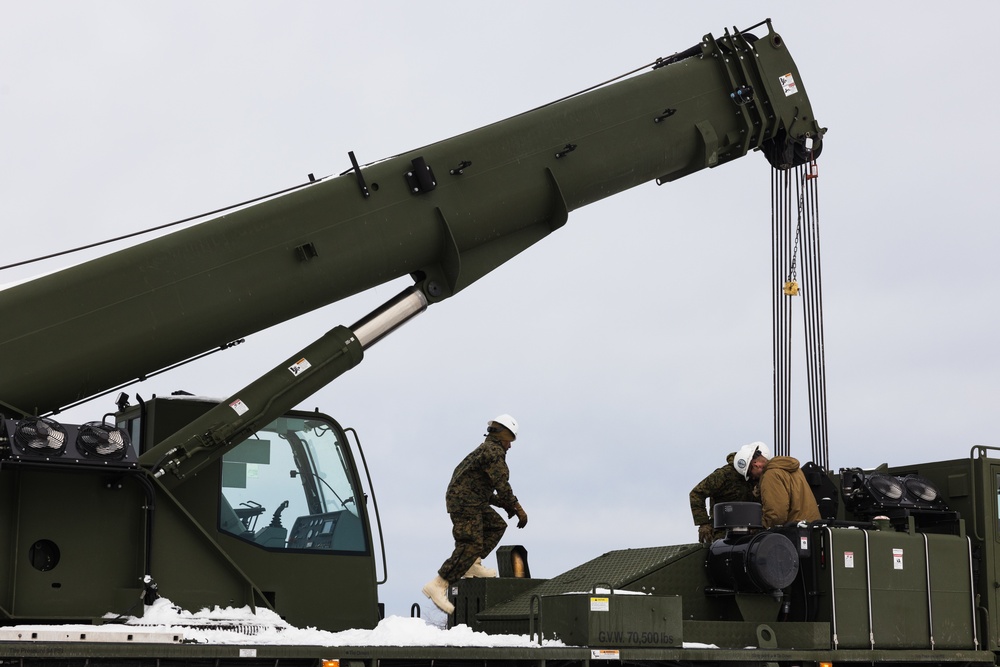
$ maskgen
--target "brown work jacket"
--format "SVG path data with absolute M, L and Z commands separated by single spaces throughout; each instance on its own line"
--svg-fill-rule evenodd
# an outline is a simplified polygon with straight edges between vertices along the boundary
M 759 489 L 762 508 L 762 523 L 765 528 L 782 525 L 791 521 L 811 521 L 820 519 L 820 515 L 815 497 L 800 467 L 798 460 L 792 457 L 778 456 L 768 461 L 761 476 Z

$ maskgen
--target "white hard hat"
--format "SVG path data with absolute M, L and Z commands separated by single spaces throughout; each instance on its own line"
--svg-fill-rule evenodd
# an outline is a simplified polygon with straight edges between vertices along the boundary
M 750 463 L 758 453 L 767 459 L 771 459 L 771 453 L 769 447 L 764 443 L 758 441 L 745 445 L 738 450 L 734 458 L 733 463 L 735 470 L 741 474 L 745 480 L 748 476 Z
M 503 426 L 509 430 L 516 439 L 518 432 L 518 424 L 515 418 L 508 414 L 503 414 L 497 417 L 496 417 L 487 424 L 488 427 L 495 423 Z

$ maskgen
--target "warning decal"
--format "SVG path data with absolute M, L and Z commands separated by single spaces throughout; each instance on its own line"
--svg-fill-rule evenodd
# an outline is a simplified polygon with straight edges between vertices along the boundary
M 787 73 L 779 77 L 779 82 L 783 91 L 787 97 L 792 95 L 798 92 L 797 86 L 791 73 Z
M 302 358 L 289 367 L 289 371 L 296 376 L 300 374 L 309 369 L 311 365 L 306 358 Z

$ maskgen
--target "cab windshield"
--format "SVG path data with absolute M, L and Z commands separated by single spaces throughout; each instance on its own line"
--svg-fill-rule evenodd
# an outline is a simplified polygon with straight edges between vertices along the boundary
M 219 519 L 221 530 L 265 548 L 283 549 L 367 552 L 367 541 L 358 503 L 365 499 L 357 487 L 352 459 L 341 431 L 336 425 L 317 415 L 299 417 L 287 415 L 276 420 L 223 456 Z

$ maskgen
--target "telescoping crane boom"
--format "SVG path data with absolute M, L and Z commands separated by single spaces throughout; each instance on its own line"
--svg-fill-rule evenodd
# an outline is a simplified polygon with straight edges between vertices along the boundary
M 668 182 L 759 150 L 779 170 L 798 165 L 820 154 L 822 134 L 784 40 L 767 21 L 744 31 L 704 36 L 695 46 L 650 64 L 639 73 L 445 140 L 362 166 L 351 155 L 352 169 L 170 234 L 0 291 L 0 310 L 9 315 L 0 331 L 0 463 L 0 542 L 12 545 L 0 563 L 12 576 L 0 588 L 0 615 L 4 620 L 93 618 L 131 604 L 141 581 L 156 580 L 160 591 L 185 608 L 242 604 L 271 607 L 295 624 L 333 630 L 374 625 L 378 616 L 372 533 L 360 481 L 341 427 L 323 415 L 288 411 L 363 359 L 365 349 L 412 316 L 460 291 L 566 223 L 570 211 L 649 181 Z M 338 300 L 405 275 L 414 285 L 350 327 L 338 326 L 217 404 L 159 399 L 118 413 L 123 435 L 90 424 L 65 429 L 47 418 L 65 407 Z M 130 434 L 136 454 L 110 460 L 108 446 Z M 87 507 L 90 512 L 70 522 L 47 507 Z M 256 526 L 266 502 L 273 514 L 268 526 Z M 251 497 L 251 491 L 270 494 L 271 481 L 282 495 Z M 282 512 L 294 516 L 291 530 L 282 524 Z
M 715 167 L 759 149 L 777 166 L 805 160 L 808 142 L 818 154 L 822 132 L 813 115 L 800 77 L 780 35 L 771 31 L 758 41 L 749 32 L 728 33 L 719 40 L 707 34 L 697 46 L 658 61 L 642 73 L 443 141 L 386 159 L 152 241 L 1 291 L 0 308 L 14 315 L 0 333 L 0 355 L 6 371 L 0 377 L 0 404 L 6 412 L 44 414 L 392 279 L 412 274 L 416 288 L 430 304 L 448 298 L 562 225 L 570 211 L 651 180 L 670 181 L 706 167 Z

